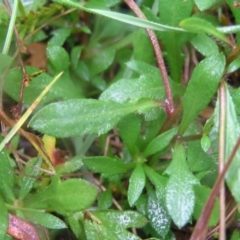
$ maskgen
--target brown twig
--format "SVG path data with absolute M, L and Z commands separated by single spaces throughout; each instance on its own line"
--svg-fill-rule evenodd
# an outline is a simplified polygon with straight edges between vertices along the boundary
M 151 29 L 146 29 L 154 49 L 157 60 L 157 63 L 160 70 L 161 75 L 163 80 L 163 84 L 165 89 L 166 97 L 166 109 L 168 117 L 170 117 L 174 111 L 174 104 L 172 96 L 172 94 L 168 78 L 168 76 L 165 64 L 163 59 L 161 50 L 156 36 L 154 32 L 155 31 L 149 30 Z M 142 12 L 137 5 L 133 0 L 124 0 L 124 1 L 135 14 L 141 19 L 146 19 L 145 15 Z
M 225 135 L 226 129 L 225 131 L 226 119 L 226 96 L 225 85 L 223 81 L 220 83 L 219 94 L 220 98 L 219 119 L 219 166 L 219 173 L 220 175 L 223 170 L 224 166 L 225 150 L 226 143 L 225 142 Z M 219 230 L 220 228 L 219 235 L 219 239 L 221 240 L 225 240 L 226 236 L 225 231 L 225 212 L 226 208 L 225 203 L 225 186 L 224 181 L 222 181 L 220 187 L 220 191 L 219 195 L 220 201 L 220 217 Z

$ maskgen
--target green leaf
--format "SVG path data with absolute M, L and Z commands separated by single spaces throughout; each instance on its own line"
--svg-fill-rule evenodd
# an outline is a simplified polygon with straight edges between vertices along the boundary
M 121 226 L 121 227 L 126 228 L 141 228 L 147 224 L 148 220 L 141 214 L 137 212 L 133 211 L 120 211 L 110 210 L 108 211 L 100 211 L 94 212 L 94 216 L 95 216 L 102 221 L 103 224 L 110 228 L 116 229 Z
M 143 154 L 144 157 L 146 157 L 162 150 L 166 148 L 169 144 L 174 136 L 177 132 L 177 128 L 173 128 L 163 133 L 152 140 L 147 146 Z
M 109 190 L 105 190 L 107 191 L 102 192 L 99 197 L 98 202 L 98 208 L 104 210 L 105 210 L 111 207 L 113 200 L 112 192 Z
M 62 71 L 64 71 L 68 69 L 70 63 L 69 58 L 69 56 L 65 49 L 60 46 L 56 46 L 56 45 L 49 44 L 47 47 L 46 52 L 50 65 L 53 69 L 56 74 Z
M 195 185 L 194 188 L 196 199 L 196 203 L 194 209 L 193 216 L 195 220 L 198 220 L 205 205 L 210 195 L 211 191 L 211 189 L 204 186 L 199 185 Z M 218 223 L 219 219 L 219 199 L 217 198 L 216 202 L 212 211 L 211 217 L 209 222 L 209 226 L 212 227 L 216 225 Z
M 48 43 L 49 44 L 56 46 L 62 46 L 66 40 L 70 35 L 72 30 L 69 28 L 59 28 L 51 32 L 52 37 Z
M 54 100 L 60 99 L 65 100 L 77 98 L 81 98 L 82 96 L 81 90 L 77 89 L 71 80 L 68 73 L 64 73 L 62 76 L 54 85 L 43 98 L 39 104 L 45 104 Z M 33 80 L 29 84 L 29 86 L 24 88 L 23 103 L 26 104 L 32 104 L 36 98 L 48 84 L 52 81 L 52 77 L 45 73 L 43 73 L 38 76 L 31 79 Z M 15 68 L 10 70 L 5 80 L 4 85 L 4 91 L 15 100 L 18 101 L 21 85 L 22 72 L 21 68 Z M 39 69 L 27 66 L 26 69 L 28 74 L 33 74 L 39 71 Z
M 147 77 L 142 76 L 137 79 L 122 79 L 115 83 L 110 86 L 107 90 L 102 93 L 99 99 L 101 100 L 108 101 L 112 101 L 120 103 L 123 103 L 139 99 L 146 98 L 163 100 L 165 97 L 164 88 L 163 88 L 161 79 L 158 75 L 156 79 L 154 76 L 155 74 L 152 75 L 148 75 Z
M 83 48 L 83 46 L 75 46 L 77 47 L 73 47 L 71 51 L 71 65 L 73 69 L 76 69 L 78 65 L 80 58 L 81 53 Z
M 118 158 L 117 157 L 113 158 L 101 156 L 97 156 L 99 157 L 87 157 L 83 159 L 83 162 L 86 167 L 94 172 L 103 174 L 104 177 L 108 177 L 113 175 L 125 173 L 128 169 L 128 168 L 124 162 Z
M 203 11 L 208 9 L 216 4 L 221 2 L 221 0 L 194 0 L 194 1 L 201 12 L 202 11 Z
M 231 96 L 233 101 L 235 105 L 235 109 L 237 116 L 240 116 L 240 88 L 235 88 L 237 89 L 232 89 L 230 93 L 231 93 Z
M 204 134 L 203 135 L 201 139 L 201 146 L 205 153 L 206 152 L 207 152 L 211 145 L 211 141 L 208 135 Z
M 216 42 L 213 41 L 210 37 L 205 34 L 198 34 L 198 35 L 194 37 L 191 41 L 191 42 L 196 50 L 200 52 L 202 55 L 207 57 L 214 54 L 218 54 L 219 51 Z
M 93 59 L 88 63 L 89 71 L 92 77 L 102 72 L 108 68 L 112 63 L 114 59 L 115 55 L 115 49 L 111 47 L 101 50 L 94 55 Z
M 145 30 L 141 29 L 134 31 L 133 47 L 133 51 L 134 59 L 137 60 L 149 63 L 152 63 L 154 58 L 154 53 L 152 45 L 150 40 Z M 143 45 L 144 47 L 144 52 L 143 49 Z
M 68 224 L 76 237 L 79 239 L 85 239 L 84 227 L 82 223 L 79 222 L 82 220 L 83 220 L 83 213 L 81 212 L 75 212 L 77 213 L 70 214 L 67 216 L 67 220 Z
M 98 191 L 96 187 L 88 182 L 84 180 L 80 179 L 70 179 L 63 182 L 56 182 L 52 181 L 51 185 L 40 192 L 33 195 L 28 199 L 25 200 L 25 205 L 31 208 L 42 209 L 50 209 L 64 215 L 68 213 L 68 212 L 77 211 L 83 210 L 89 207 L 95 201 Z
M 35 211 L 24 211 L 24 215 L 26 218 L 28 220 L 36 224 L 38 224 L 42 226 L 46 227 L 50 229 L 60 229 L 67 228 L 67 225 L 62 220 L 55 216 L 51 214 L 43 212 Z
M 153 185 L 155 185 L 156 190 L 156 194 L 159 201 L 163 202 L 163 201 L 165 198 L 165 191 L 167 183 L 167 178 L 159 174 L 152 169 L 146 165 L 144 165 L 144 170 L 146 175 Z
M 185 93 L 183 97 L 183 116 L 182 121 L 179 128 L 179 132 L 182 133 L 186 130 L 190 123 L 196 118 L 200 111 L 204 109 L 208 105 L 215 93 L 224 71 L 225 63 L 225 57 L 221 54 L 216 54 L 218 55 L 213 55 L 207 58 L 200 62 L 194 70 L 191 78 L 189 82 Z
M 145 110 L 150 109 L 157 106 L 157 103 L 149 100 L 146 100 L 129 104 L 119 104 L 111 102 L 105 102 L 97 100 L 91 99 L 81 99 L 79 100 L 68 100 L 68 101 L 50 104 L 42 109 L 34 115 L 29 124 L 30 126 L 39 131 L 52 136 L 61 137 L 78 136 L 95 133 L 99 134 L 103 134 L 107 132 L 112 128 L 126 115 L 132 112 Z
M 187 143 L 187 154 L 188 164 L 191 171 L 195 172 L 210 171 L 211 167 L 216 164 L 213 158 L 205 152 L 202 149 L 200 141 L 193 141 Z
M 42 161 L 40 158 L 34 158 L 29 160 L 24 169 L 24 177 L 22 177 L 21 184 L 21 186 L 19 194 L 19 198 L 20 200 L 24 199 L 31 190 L 33 187 L 36 181 L 36 179 L 35 177 L 39 174 Z
M 237 1 L 233 0 L 227 0 L 226 2 L 228 5 L 234 17 L 235 22 L 239 24 L 240 22 L 239 8 L 234 7 L 234 3 Z M 239 32 L 238 30 L 237 35 L 237 43 L 239 44 L 240 37 Z M 240 25 L 235 25 L 234 23 L 235 27 L 239 26 Z
M 93 13 L 98 14 L 126 23 L 136 26 L 161 31 L 182 31 L 182 29 L 175 27 L 171 27 L 167 25 L 160 24 L 158 23 L 145 20 L 125 14 L 104 10 L 98 9 L 86 8 L 77 3 L 74 2 L 70 0 L 54 0 L 54 2 L 56 2 L 62 5 L 66 5 L 67 7 L 80 9 L 81 10 Z
M 84 224 L 85 236 L 86 240 L 105 240 L 118 239 L 118 238 L 117 234 L 109 229 L 108 229 L 103 225 L 99 224 L 94 221 L 90 220 L 84 220 Z
M 78 170 L 83 166 L 82 157 L 76 156 L 72 158 L 73 159 L 68 160 L 62 164 L 58 165 L 56 168 L 56 172 L 59 174 L 64 174 L 76 172 Z
M 8 66 L 12 63 L 13 59 L 13 58 L 5 54 L 0 53 L 0 60 L 1 64 L 0 69 L 0 73 L 2 74 Z
M 240 128 L 239 120 L 238 120 L 235 109 L 235 104 L 234 104 L 227 88 L 227 86 L 225 86 L 226 96 L 225 107 L 226 111 L 226 115 L 225 119 L 226 123 L 224 127 L 225 131 L 225 160 L 227 160 L 235 145 L 239 136 Z M 239 171 L 240 159 L 240 151 L 238 150 L 225 176 L 226 181 L 229 188 L 231 192 L 237 203 L 240 203 L 240 193 L 239 189 L 240 179 Z M 214 131 L 219 128 L 219 101 L 218 99 L 215 111 L 215 121 L 216 123 Z
M 151 196 L 151 193 L 148 198 L 148 217 L 152 226 L 160 236 L 164 238 L 167 234 L 169 232 L 171 223 L 171 219 L 167 211 L 165 206 L 164 206 L 162 201 L 160 201 L 155 197 L 157 196 Z
M 231 236 L 231 239 L 229 240 L 239 240 L 240 238 L 240 232 L 237 230 L 235 230 Z
M 144 188 L 146 180 L 145 174 L 143 168 L 141 164 L 137 164 L 129 180 L 128 195 L 128 201 L 130 206 L 132 207 L 138 199 L 140 196 Z
M 167 54 L 166 55 L 168 62 L 172 79 L 176 82 L 181 82 L 181 75 L 184 59 L 182 52 L 182 45 L 188 40 L 191 35 L 184 33 L 175 32 L 167 32 L 165 33 L 159 32 L 159 35 L 164 44 L 164 47 Z M 193 0 L 187 1 L 172 0 L 170 5 L 168 0 L 160 0 L 159 3 L 159 14 L 160 22 L 172 26 L 178 26 L 179 22 L 186 18 L 188 18 L 191 14 L 193 6 Z
M 13 193 L 14 177 L 14 173 L 12 168 L 10 165 L 10 160 L 8 156 L 5 152 L 0 152 L 0 191 L 3 197 L 8 201 L 10 200 L 12 202 L 14 201 L 15 197 Z
M 0 213 L 1 211 L 0 218 L 0 239 L 5 239 L 6 233 L 7 233 L 8 225 L 8 211 L 4 202 L 1 196 L 0 197 Z
M 134 156 L 137 151 L 138 153 L 138 150 L 136 148 L 136 142 L 138 137 L 140 133 L 141 127 L 141 118 L 139 115 L 135 114 L 130 114 L 122 119 L 118 124 L 118 128 L 119 134 L 124 143 L 127 147 L 132 156 Z
M 170 165 L 164 172 L 170 175 L 170 177 L 166 189 L 166 205 L 169 213 L 172 219 L 176 225 L 180 228 L 184 226 L 190 219 L 194 209 L 195 200 L 195 196 L 193 188 L 193 185 L 199 183 L 189 170 L 186 162 L 185 149 L 181 144 L 177 143 L 175 146 L 173 154 L 173 159 Z
M 231 41 L 221 32 L 216 28 L 209 22 L 203 19 L 195 17 L 190 17 L 192 18 L 183 19 L 185 20 L 181 21 L 179 25 L 185 29 L 186 30 L 193 33 L 203 33 L 211 35 L 231 45 Z

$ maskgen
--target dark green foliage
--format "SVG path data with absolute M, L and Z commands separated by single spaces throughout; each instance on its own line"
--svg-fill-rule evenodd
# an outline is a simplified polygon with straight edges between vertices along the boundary
M 0 106 L 5 112 L 0 111 L 0 120 L 8 127 L 16 129 L 17 137 L 12 139 L 6 127 L 2 127 L 3 138 L 10 144 L 0 143 L 0 239 L 10 239 L 6 232 L 11 225 L 8 217 L 10 213 L 24 220 L 30 226 L 35 223 L 40 239 L 58 239 L 55 235 L 63 233 L 63 228 L 73 239 L 90 240 L 103 240 L 178 239 L 180 230 L 189 231 L 189 237 L 211 194 L 213 186 L 218 176 L 218 162 L 224 149 L 225 164 L 239 136 L 240 92 L 224 83 L 228 77 L 238 77 L 239 59 L 239 47 L 227 33 L 238 34 L 240 27 L 232 22 L 240 23 L 239 9 L 233 7 L 234 1 L 227 1 L 228 7 L 219 0 L 178 0 L 136 1 L 148 20 L 133 16 L 128 6 L 117 0 L 91 0 L 86 2 L 71 0 L 55 0 L 53 5 L 43 1 L 34 1 L 27 7 L 21 1 L 10 17 L 4 5 L 0 2 L 0 46 L 3 50 L 0 54 Z M 230 204 L 240 204 L 239 151 L 225 175 L 226 184 L 233 197 Z M 44 44 L 44 71 L 33 64 L 32 57 L 36 57 L 40 52 L 33 54 L 27 64 L 26 60 L 29 56 L 23 53 L 25 46 L 37 42 Z M 217 197 L 210 218 L 202 220 L 207 226 L 216 229 L 220 216 L 218 206 L 222 204 Z M 170 90 L 164 81 L 155 52 L 159 42 L 164 61 L 161 66 L 166 69 Z M 21 110 L 32 109 L 36 106 L 30 120 L 21 118 Z M 145 29 L 153 29 L 159 41 L 153 45 Z M 59 72 L 63 72 L 59 80 L 49 89 L 44 89 Z M 231 239 L 238 239 L 239 232 L 229 228 Z M 13 19 L 19 35 L 11 37 L 14 25 L 9 23 Z M 35 100 L 45 90 L 49 90 L 40 102 Z M 225 26 L 229 16 L 232 24 L 231 29 Z M 173 112 L 168 111 L 171 103 L 170 94 L 173 100 Z M 8 117 L 10 108 L 14 115 Z M 223 131 L 223 140 L 218 131 Z M 210 232 L 206 239 L 213 237 Z M 47 169 L 51 163 L 52 169 Z M 240 219 L 236 216 L 233 221 Z M 225 13 L 219 17 L 221 11 Z

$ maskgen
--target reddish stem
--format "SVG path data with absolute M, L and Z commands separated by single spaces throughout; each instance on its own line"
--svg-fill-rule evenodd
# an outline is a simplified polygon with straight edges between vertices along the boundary
M 164 86 L 166 95 L 166 110 L 169 118 L 174 111 L 174 105 L 171 90 L 168 78 L 168 76 L 165 64 L 163 59 L 161 50 L 156 36 L 154 32 L 155 31 L 149 30 L 151 29 L 146 29 L 147 32 L 152 43 L 155 53 L 157 59 L 157 63 L 160 70 L 163 81 Z M 132 0 L 124 0 L 124 1 L 135 14 L 140 18 L 146 20 L 146 18 L 145 16 L 134 1 Z

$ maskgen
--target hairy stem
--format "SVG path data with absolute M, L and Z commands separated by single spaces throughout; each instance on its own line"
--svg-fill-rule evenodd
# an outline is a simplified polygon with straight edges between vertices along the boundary
M 160 70 L 163 81 L 164 86 L 167 99 L 166 100 L 166 110 L 169 118 L 174 111 L 174 105 L 171 90 L 168 78 L 168 76 L 165 64 L 163 59 L 161 50 L 156 36 L 154 32 L 155 31 L 149 30 L 151 29 L 146 29 L 154 49 L 157 60 L 157 63 Z M 145 15 L 142 12 L 137 5 L 133 0 L 124 0 L 124 1 L 135 14 L 141 19 L 146 19 Z

